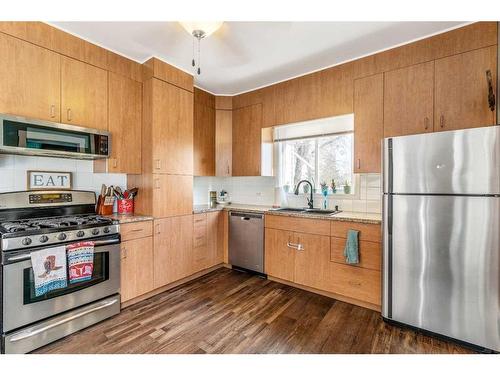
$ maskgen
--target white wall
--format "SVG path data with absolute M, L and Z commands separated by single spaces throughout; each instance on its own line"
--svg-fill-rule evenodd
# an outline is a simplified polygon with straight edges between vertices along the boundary
M 225 178 L 211 177 L 194 177 L 194 187 L 193 196 L 195 205 L 208 204 L 208 191 L 215 190 L 218 192 L 223 189 L 228 191 L 232 202 L 243 204 L 269 205 L 280 204 L 284 206 L 299 207 L 304 207 L 306 204 L 306 196 L 302 194 L 297 196 L 291 194 L 283 194 L 280 189 L 275 187 L 276 183 L 274 177 L 229 177 Z M 356 176 L 357 185 L 353 195 L 328 195 L 328 207 L 332 210 L 337 204 L 340 210 L 347 211 L 374 213 L 381 213 L 381 174 L 360 174 Z M 314 198 L 315 203 L 315 207 L 322 207 L 323 197 L 318 193 Z
M 78 190 L 89 190 L 94 191 L 98 194 L 100 191 L 101 184 L 120 186 L 122 189 L 127 187 L 127 175 L 125 174 L 93 173 L 93 161 L 89 160 L 81 160 L 57 158 L 11 155 L 0 155 L 0 192 L 4 192 L 26 190 L 27 186 L 27 170 L 66 171 L 73 172 L 73 189 Z

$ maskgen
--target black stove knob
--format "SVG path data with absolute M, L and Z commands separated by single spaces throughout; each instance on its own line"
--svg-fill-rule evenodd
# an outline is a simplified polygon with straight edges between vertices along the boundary
M 26 246 L 31 244 L 32 242 L 31 238 L 27 237 L 22 240 L 22 244 Z
M 56 237 L 60 240 L 65 240 L 67 237 L 68 236 L 64 233 L 61 233 Z
M 104 233 L 109 233 L 110 232 L 110 228 L 109 227 L 105 227 L 103 230 Z
M 94 235 L 98 235 L 100 231 L 98 230 L 100 229 L 94 228 L 91 233 Z
M 77 232 L 76 235 L 78 237 L 83 237 L 85 234 L 85 232 L 81 230 Z
M 44 243 L 48 241 L 49 239 L 46 235 L 42 235 L 39 239 L 39 242 Z

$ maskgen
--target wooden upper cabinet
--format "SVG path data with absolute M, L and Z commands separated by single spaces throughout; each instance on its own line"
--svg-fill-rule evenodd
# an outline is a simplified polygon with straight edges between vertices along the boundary
M 193 173 L 196 176 L 215 176 L 215 160 L 216 156 L 215 151 L 215 124 L 216 120 L 215 109 L 211 107 L 195 102 L 194 105 L 193 143 L 194 152 L 193 155 L 194 160 Z
M 71 58 L 61 56 L 61 122 L 76 125 L 103 130 L 108 130 L 108 75 L 107 71 Z
M 381 141 L 383 137 L 383 87 L 384 83 L 383 78 L 383 74 L 376 75 L 356 80 L 354 84 L 354 173 L 380 173 L 381 169 Z
M 163 173 L 183 175 L 193 175 L 193 94 L 185 90 L 157 79 L 152 79 L 152 117 L 152 132 L 151 136 L 152 146 L 152 173 Z
M 126 77 L 113 73 L 109 73 L 109 125 L 108 129 L 111 133 L 112 141 L 111 156 L 108 160 L 108 172 L 115 173 L 141 174 L 141 134 L 142 112 L 142 84 Z
M 60 122 L 60 56 L 55 53 L 0 33 L 0 113 L 5 113 L 39 119 Z
M 434 72 L 434 61 L 416 65 L 405 68 L 385 73 L 384 82 L 384 137 L 397 136 L 424 133 L 433 131 L 433 112 Z
M 260 176 L 261 168 L 261 145 L 262 103 L 253 105 L 233 110 L 232 143 L 232 176 Z
M 180 175 L 158 174 L 152 174 L 152 207 L 150 211 L 155 218 L 158 218 L 191 214 L 193 209 L 193 180 L 192 176 Z
M 215 119 L 215 175 L 221 177 L 227 177 L 232 175 L 232 121 L 233 115 L 231 110 L 216 110 Z
M 452 130 L 492 125 L 496 124 L 495 109 L 491 110 L 488 100 L 488 91 L 487 71 L 491 72 L 493 92 L 496 96 L 497 74 L 497 50 L 496 45 L 437 60 L 435 64 L 435 103 L 434 130 L 439 131 Z

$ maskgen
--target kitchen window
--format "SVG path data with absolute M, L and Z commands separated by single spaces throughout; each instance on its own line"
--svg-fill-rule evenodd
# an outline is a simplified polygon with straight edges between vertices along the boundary
M 332 178 L 336 185 L 336 193 L 344 193 L 344 188 L 346 184 L 353 186 L 353 115 L 345 115 L 279 127 L 275 129 L 274 138 L 277 149 L 277 167 L 279 178 L 279 184 L 285 191 L 292 192 L 299 181 L 305 179 L 311 181 L 317 193 L 321 193 L 320 182 L 326 182 L 329 187 L 329 194 L 332 194 L 331 184 Z M 308 185 L 302 185 L 302 189 Z

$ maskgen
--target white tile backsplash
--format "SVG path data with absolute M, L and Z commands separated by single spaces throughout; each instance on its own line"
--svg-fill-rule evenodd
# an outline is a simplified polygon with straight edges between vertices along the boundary
M 31 170 L 66 171 L 73 173 L 73 189 L 80 190 L 90 190 L 99 193 L 101 184 L 120 186 L 122 189 L 127 187 L 127 174 L 93 173 L 93 161 L 89 160 L 83 160 L 15 155 L 0 155 L 0 192 L 4 192 L 26 190 L 27 186 L 27 176 L 26 171 Z
M 228 177 L 224 178 L 212 177 L 194 177 L 194 185 L 193 189 L 194 203 L 196 205 L 208 203 L 208 191 L 215 190 L 218 192 L 223 189 L 229 193 L 232 202 L 243 204 L 271 205 L 276 204 L 293 207 L 303 207 L 307 205 L 306 196 L 302 194 L 297 196 L 293 194 L 286 194 L 280 189 L 276 187 L 276 181 L 274 177 Z M 338 205 L 340 210 L 347 211 L 381 213 L 381 174 L 361 174 L 356 177 L 357 185 L 353 195 L 345 195 L 341 194 L 328 196 L 328 205 L 329 209 L 334 209 Z M 315 207 L 322 207 L 323 202 L 323 198 L 320 194 L 316 194 L 314 198 Z

